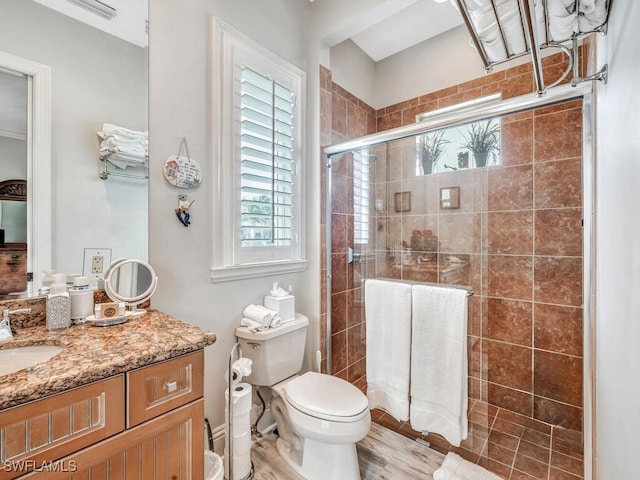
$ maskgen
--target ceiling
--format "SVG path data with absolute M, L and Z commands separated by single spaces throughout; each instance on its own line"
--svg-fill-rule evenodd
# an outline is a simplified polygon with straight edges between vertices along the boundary
M 444 32 L 463 24 L 463 18 L 449 0 L 410 0 L 393 2 L 398 8 L 394 10 L 389 10 L 377 16 L 371 16 L 370 21 L 354 27 L 349 38 L 371 58 L 377 62 L 408 48 L 438 35 Z

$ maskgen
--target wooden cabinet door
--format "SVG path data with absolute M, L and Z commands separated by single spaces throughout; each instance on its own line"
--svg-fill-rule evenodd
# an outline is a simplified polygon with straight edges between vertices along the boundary
M 0 479 L 8 479 L 15 478 L 35 468 L 40 468 L 48 463 L 124 430 L 124 375 L 114 377 L 49 397 L 5 410 L 0 412 Z
M 186 480 L 202 480 L 204 476 L 204 438 L 202 429 L 204 422 L 204 400 L 200 399 L 170 412 L 67 457 L 48 468 L 46 476 L 47 480 L 96 480 L 153 480 L 157 479 Z M 46 478 L 35 472 L 24 478 Z

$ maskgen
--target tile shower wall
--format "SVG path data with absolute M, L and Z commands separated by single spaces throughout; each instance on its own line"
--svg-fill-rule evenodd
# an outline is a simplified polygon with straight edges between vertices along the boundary
M 364 251 L 364 262 L 347 264 L 347 246 L 353 245 L 353 179 L 352 154 L 332 158 L 332 357 L 334 374 L 365 387 L 365 329 L 361 277 L 383 276 L 472 286 L 475 293 L 470 302 L 469 336 L 469 393 L 475 409 L 471 436 L 461 453 L 478 456 L 476 435 L 484 440 L 495 409 L 530 419 L 530 426 L 549 435 L 553 425 L 580 433 L 582 426 L 582 101 L 575 101 L 502 118 L 502 165 L 419 176 L 415 173 L 415 138 L 374 148 L 375 161 L 372 165 L 372 205 L 379 201 L 369 232 L 376 242 L 371 251 Z M 322 69 L 322 140 L 325 145 L 414 122 L 416 114 L 497 92 L 507 98 L 533 92 L 533 79 L 530 66 L 521 66 L 375 111 L 330 81 L 330 71 Z M 410 245 L 413 231 L 427 231 L 437 237 L 438 247 L 421 267 L 397 257 L 403 243 Z M 439 204 L 440 188 L 460 187 L 460 208 L 442 211 Z M 550 79 L 565 67 L 559 56 L 545 58 L 545 76 Z M 407 425 L 397 424 L 380 414 L 373 417 L 411 436 Z M 410 192 L 410 204 L 396 210 L 396 193 Z M 443 440 L 430 435 L 428 440 L 446 450 Z M 326 327 L 326 303 L 322 316 Z

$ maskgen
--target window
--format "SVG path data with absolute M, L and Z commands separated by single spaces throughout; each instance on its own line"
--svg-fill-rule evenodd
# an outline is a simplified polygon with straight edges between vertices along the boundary
M 306 268 L 302 230 L 302 139 L 303 135 L 302 108 L 304 100 L 304 73 L 254 42 L 214 18 L 214 33 L 215 37 L 214 64 L 218 66 L 214 74 L 214 109 L 221 124 L 213 129 L 220 134 L 214 137 L 217 167 L 220 209 L 214 208 L 214 225 L 224 226 L 214 233 L 214 264 L 211 271 L 213 282 L 298 271 Z

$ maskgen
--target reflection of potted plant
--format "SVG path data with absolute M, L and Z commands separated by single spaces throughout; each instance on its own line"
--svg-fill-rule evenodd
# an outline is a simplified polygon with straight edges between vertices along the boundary
M 490 153 L 499 148 L 499 140 L 500 126 L 493 123 L 493 120 L 489 120 L 484 123 L 472 123 L 468 129 L 467 133 L 464 137 L 465 141 L 462 146 L 472 151 L 474 156 L 476 167 L 482 167 L 486 166 L 487 159 Z
M 419 153 L 419 157 L 424 175 L 429 174 L 433 172 L 433 167 L 441 156 L 443 152 L 444 145 L 445 145 L 451 142 L 443 138 L 445 130 L 440 131 L 423 135 L 420 140 Z

